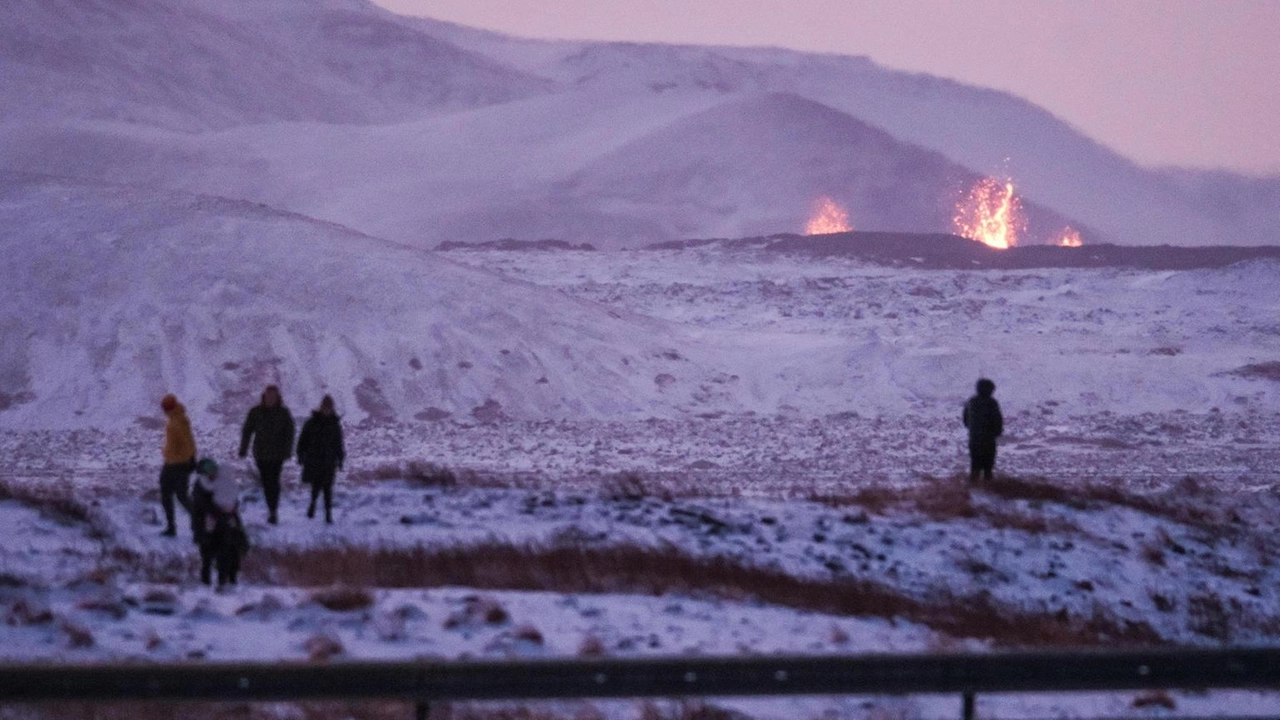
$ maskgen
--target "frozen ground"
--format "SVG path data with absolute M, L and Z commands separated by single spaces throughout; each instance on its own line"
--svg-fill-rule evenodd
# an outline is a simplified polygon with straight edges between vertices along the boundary
M 1267 643 L 1280 632 L 1275 593 L 1275 499 L 1271 491 L 1223 494 L 1188 481 L 1168 493 L 1110 494 L 1083 487 L 1057 496 L 1041 485 L 1008 481 L 972 493 L 955 477 L 799 500 L 701 496 L 657 478 L 597 478 L 597 489 L 506 487 L 500 478 L 465 475 L 451 483 L 439 470 L 407 465 L 360 469 L 340 479 L 334 527 L 303 518 L 304 493 L 289 471 L 281 526 L 266 525 L 259 491 L 247 489 L 244 510 L 253 542 L 240 589 L 215 593 L 194 582 L 193 549 L 184 538 L 163 538 L 152 480 L 109 473 L 8 479 L 0 517 L 11 538 L 0 551 L 0 605 L 5 615 L 0 660 L 265 659 L 617 656 L 691 654 L 955 651 L 1047 644 Z M 758 717 L 870 717 L 890 709 L 907 717 L 936 717 L 951 711 L 954 699 L 729 702 Z M 1101 712 L 1113 716 L 1131 708 L 1135 695 L 1060 698 L 1008 697 L 985 700 L 984 709 L 1005 714 Z M 1180 710 L 1280 710 L 1271 699 L 1253 694 L 1173 695 Z
M 929 272 L 706 249 L 618 253 L 450 252 L 446 257 L 569 294 L 620 314 L 655 316 L 729 358 L 733 346 L 859 344 L 869 365 L 847 370 L 922 390 L 904 400 L 830 413 L 832 385 L 795 389 L 796 404 L 773 413 L 713 411 L 646 419 L 509 420 L 471 415 L 400 424 L 350 423 L 349 471 L 339 478 L 335 527 L 302 518 L 303 492 L 289 468 L 282 525 L 268 526 L 248 468 L 232 460 L 235 426 L 198 425 L 200 447 L 244 478 L 252 549 L 241 589 L 218 594 L 193 583 L 191 546 L 161 537 L 154 479 L 157 427 L 0 433 L 2 525 L 15 540 L 0 548 L 3 659 L 453 657 L 977 650 L 1057 644 L 1270 644 L 1280 632 L 1275 535 L 1279 424 L 1275 408 L 1277 268 L 1269 263 L 1178 273 L 1116 271 Z M 964 460 L 957 410 L 978 371 L 996 376 L 1009 419 L 998 484 L 970 491 L 959 476 Z M 757 717 L 935 717 L 955 712 L 953 698 L 723 702 Z M 1005 716 L 1115 715 L 1140 711 L 1132 695 L 986 698 L 983 710 Z M 1259 694 L 1171 695 L 1180 713 L 1276 712 L 1280 704 Z M 605 704 L 605 715 L 627 717 L 635 708 Z

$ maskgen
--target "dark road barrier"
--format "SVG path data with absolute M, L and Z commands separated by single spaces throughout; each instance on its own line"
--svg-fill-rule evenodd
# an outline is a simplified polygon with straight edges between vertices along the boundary
M 425 717 L 427 704 L 439 701 L 675 697 L 739 697 L 743 696 L 961 694 L 961 717 L 972 718 L 975 695 L 1012 692 L 1036 693 L 1170 689 L 1280 689 L 1280 648 L 1242 648 L 1238 649 L 1164 649 L 1144 651 L 1075 651 L 940 655 L 897 655 L 630 659 L 463 662 L 212 663 L 63 665 L 57 664 L 0 665 L 0 703 L 34 703 L 60 701 L 204 700 L 208 701 L 403 700 L 417 704 L 419 718 Z

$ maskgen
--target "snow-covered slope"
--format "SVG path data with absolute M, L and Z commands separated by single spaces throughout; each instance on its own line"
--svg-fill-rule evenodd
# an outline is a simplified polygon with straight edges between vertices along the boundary
M 9 174 L 0 185 L 0 288 L 0 369 L 0 423 L 11 427 L 118 426 L 155 413 L 155 402 L 164 392 L 176 392 L 199 418 L 239 416 L 264 383 L 279 381 L 299 412 L 329 391 L 353 419 L 408 420 L 451 413 L 467 420 L 542 416 L 609 417 L 666 412 L 689 403 L 696 381 L 665 388 L 653 381 L 679 359 L 680 375 L 689 381 L 710 373 L 672 349 L 680 334 L 671 326 L 463 266 L 434 255 L 380 241 L 337 226 L 238 201 Z
M 382 237 L 430 247 L 445 241 L 555 238 L 606 245 L 698 237 L 798 231 L 818 192 L 847 200 L 861 230 L 943 231 L 963 180 L 986 174 L 1011 174 L 1033 212 L 1030 242 L 1045 241 L 1068 219 L 1091 239 L 1123 243 L 1244 244 L 1280 242 L 1275 181 L 1219 177 L 1209 184 L 1140 168 L 1033 105 L 1014 97 L 937 78 L 890 71 L 865 58 L 815 55 L 782 50 L 525 40 L 427 20 L 398 17 L 362 0 L 108 3 L 104 0 L 21 0 L 8 6 L 0 35 L 0 169 L 91 178 L 246 199 L 333 221 Z M 752 116 L 760 102 L 789 108 L 786 115 Z M 944 164 L 952 183 L 936 182 Z
M 266 382 L 279 381 L 300 411 L 328 390 L 355 419 L 410 422 L 433 419 L 610 419 L 754 413 L 808 418 L 847 411 L 949 426 L 975 376 L 995 373 L 1011 406 L 1071 414 L 1167 412 L 1220 406 L 1261 412 L 1276 393 L 1264 372 L 1275 356 L 1275 263 L 1178 273 L 1109 270 L 937 271 L 868 267 L 863 261 L 762 251 L 697 250 L 621 253 L 431 253 L 385 242 L 337 226 L 257 205 L 205 196 L 6 174 L 0 184 L 0 243 L 7 260 L 1 269 L 0 425 L 14 426 L 117 426 L 154 413 L 155 399 L 168 390 L 180 393 L 198 416 L 235 420 Z M 454 259 L 494 266 L 507 278 L 458 265 Z
M 425 111 L 455 109 L 499 102 L 544 91 L 549 85 L 428 35 L 362 0 L 291 0 L 147 2 L 117 2 L 113 0 L 16 0 L 6 3 L 0 37 L 0 119 L 11 121 L 102 119 L 189 130 L 286 120 L 352 123 L 422 115 Z

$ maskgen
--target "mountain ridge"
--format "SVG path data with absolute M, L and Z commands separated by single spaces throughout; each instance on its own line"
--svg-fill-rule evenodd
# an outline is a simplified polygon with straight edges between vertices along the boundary
M 797 199 L 789 197 L 761 217 L 752 201 L 728 218 L 720 201 L 671 207 L 572 192 L 584 168 L 650 132 L 722 103 L 762 94 L 788 93 L 820 104 L 912 146 L 939 153 L 971 175 L 1010 175 L 1027 205 L 1087 229 L 1090 240 L 1128 244 L 1272 244 L 1280 242 L 1280 179 L 1176 173 L 1143 169 L 1022 98 L 945 79 L 883 68 L 868 58 L 764 48 L 531 40 L 390 13 L 364 0 L 327 0 L 318 3 L 223 1 L 15 0 L 0 37 L 0 167 L 238 197 L 329 219 L 378 236 L 430 247 L 445 242 L 548 238 L 607 246 L 599 236 L 614 233 L 627 245 L 711 235 L 794 231 Z M 950 197 L 914 197 L 906 187 L 881 203 L 934 206 Z M 947 230 L 931 210 L 914 227 L 884 226 L 918 232 Z M 796 185 L 810 190 L 822 177 L 791 173 Z M 732 183 L 733 177 L 713 177 L 714 163 L 697 183 Z M 740 149 L 721 145 L 721 160 L 730 165 Z M 849 153 L 851 144 L 833 138 L 831 154 Z

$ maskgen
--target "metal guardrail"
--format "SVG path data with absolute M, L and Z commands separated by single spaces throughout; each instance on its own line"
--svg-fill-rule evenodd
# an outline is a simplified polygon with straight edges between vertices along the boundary
M 962 718 L 972 719 L 977 694 L 1023 692 L 1117 691 L 1151 689 L 1280 689 L 1280 648 L 1243 648 L 1130 651 L 1078 651 L 940 655 L 867 655 L 863 656 L 688 658 L 466 662 L 355 662 L 288 664 L 217 663 L 74 665 L 46 664 L 0 665 L 0 703 L 165 700 L 250 701 L 398 699 L 415 703 L 418 719 L 426 718 L 428 703 L 445 701 L 725 696 L 960 694 Z

